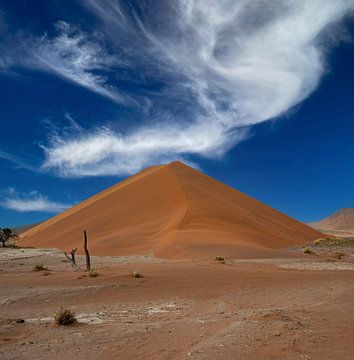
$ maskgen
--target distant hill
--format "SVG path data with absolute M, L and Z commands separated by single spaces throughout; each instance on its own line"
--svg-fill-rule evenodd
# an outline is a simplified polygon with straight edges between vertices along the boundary
M 194 169 L 180 162 L 174 162 L 169 164 L 148 168 L 27 231 L 22 236 L 22 243 L 29 246 L 40 247 L 55 247 L 67 251 L 73 248 L 82 247 L 83 229 L 88 230 L 90 251 L 96 255 L 120 255 L 153 253 L 157 256 L 188 258 L 199 256 L 215 256 L 219 254 L 238 256 L 244 251 L 253 255 L 257 251 L 264 251 L 302 245 L 321 237 L 321 233 L 298 221 Z
M 36 226 L 40 224 L 41 223 L 37 223 L 33 224 L 29 224 L 25 225 L 12 228 L 12 231 L 17 234 L 19 235 Z
M 323 232 L 334 235 L 348 237 L 354 237 L 354 208 L 343 208 L 331 215 L 320 221 L 309 223 L 310 226 Z

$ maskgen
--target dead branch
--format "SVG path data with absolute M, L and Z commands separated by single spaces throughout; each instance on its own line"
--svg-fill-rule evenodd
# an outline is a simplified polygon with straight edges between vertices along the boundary
M 71 263 L 72 267 L 76 268 L 77 266 L 75 261 L 74 263 L 72 257 L 70 257 L 65 251 L 64 254 L 67 260 Z
M 90 271 L 91 267 L 90 261 L 90 257 L 89 252 L 87 246 L 87 234 L 85 229 L 84 232 L 84 243 L 83 247 L 85 252 L 86 257 L 86 261 L 87 271 Z
M 77 250 L 77 248 L 71 250 L 71 255 L 72 263 L 76 265 L 75 254 Z

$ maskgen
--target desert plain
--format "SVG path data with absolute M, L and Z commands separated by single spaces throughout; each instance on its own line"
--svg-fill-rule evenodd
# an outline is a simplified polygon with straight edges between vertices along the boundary
M 180 163 L 151 168 L 51 219 L 24 232 L 15 245 L 0 249 L 0 359 L 9 359 L 295 359 L 353 359 L 354 349 L 354 249 L 350 240 L 336 243 L 316 242 L 323 234 Z M 53 315 L 62 308 L 73 311 L 78 322 L 69 326 L 58 326 Z M 82 248 L 82 229 L 88 231 L 92 271 L 86 271 L 85 257 Z M 63 254 L 77 247 L 76 267 Z M 139 273 L 141 277 L 133 277 L 132 273 Z

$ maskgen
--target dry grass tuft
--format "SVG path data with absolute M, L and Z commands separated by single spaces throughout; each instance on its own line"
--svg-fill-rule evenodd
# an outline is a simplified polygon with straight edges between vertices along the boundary
M 220 262 L 221 263 L 225 263 L 225 258 L 222 256 L 216 256 L 215 260 Z
M 55 313 L 54 318 L 56 324 L 66 326 L 75 324 L 77 321 L 75 315 L 75 313 L 68 309 L 63 309 L 61 306 L 61 309 Z
M 315 246 L 354 246 L 354 239 L 350 238 L 331 237 L 327 237 L 325 238 L 320 238 L 314 241 L 313 244 Z
M 37 264 L 33 267 L 33 271 L 38 271 L 36 272 L 41 271 L 46 271 L 49 269 L 42 264 Z
M 308 246 L 306 246 L 303 248 L 303 252 L 306 254 L 311 254 L 312 252 Z
M 89 271 L 88 276 L 91 277 L 96 277 L 100 274 L 93 268 Z
M 137 271 L 133 271 L 135 272 L 131 272 L 133 273 L 131 274 L 133 278 L 142 278 L 143 277 L 142 274 Z

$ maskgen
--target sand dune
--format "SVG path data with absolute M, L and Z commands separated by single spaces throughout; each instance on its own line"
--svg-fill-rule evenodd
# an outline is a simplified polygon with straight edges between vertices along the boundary
M 309 225 L 314 228 L 327 233 L 327 234 L 346 237 L 354 237 L 354 208 L 344 208 L 339 210 L 333 214 L 320 221 L 310 223 Z
M 235 256 L 252 252 L 278 249 L 305 244 L 321 236 L 319 232 L 267 206 L 236 190 L 221 183 L 202 173 L 179 162 L 174 162 L 169 164 L 149 168 L 121 182 L 22 234 L 21 244 L 38 247 L 53 247 L 66 250 L 77 247 L 81 248 L 83 228 L 88 231 L 90 251 L 96 255 L 120 255 L 153 253 L 157 256 L 172 258 L 200 256 L 223 253 Z

